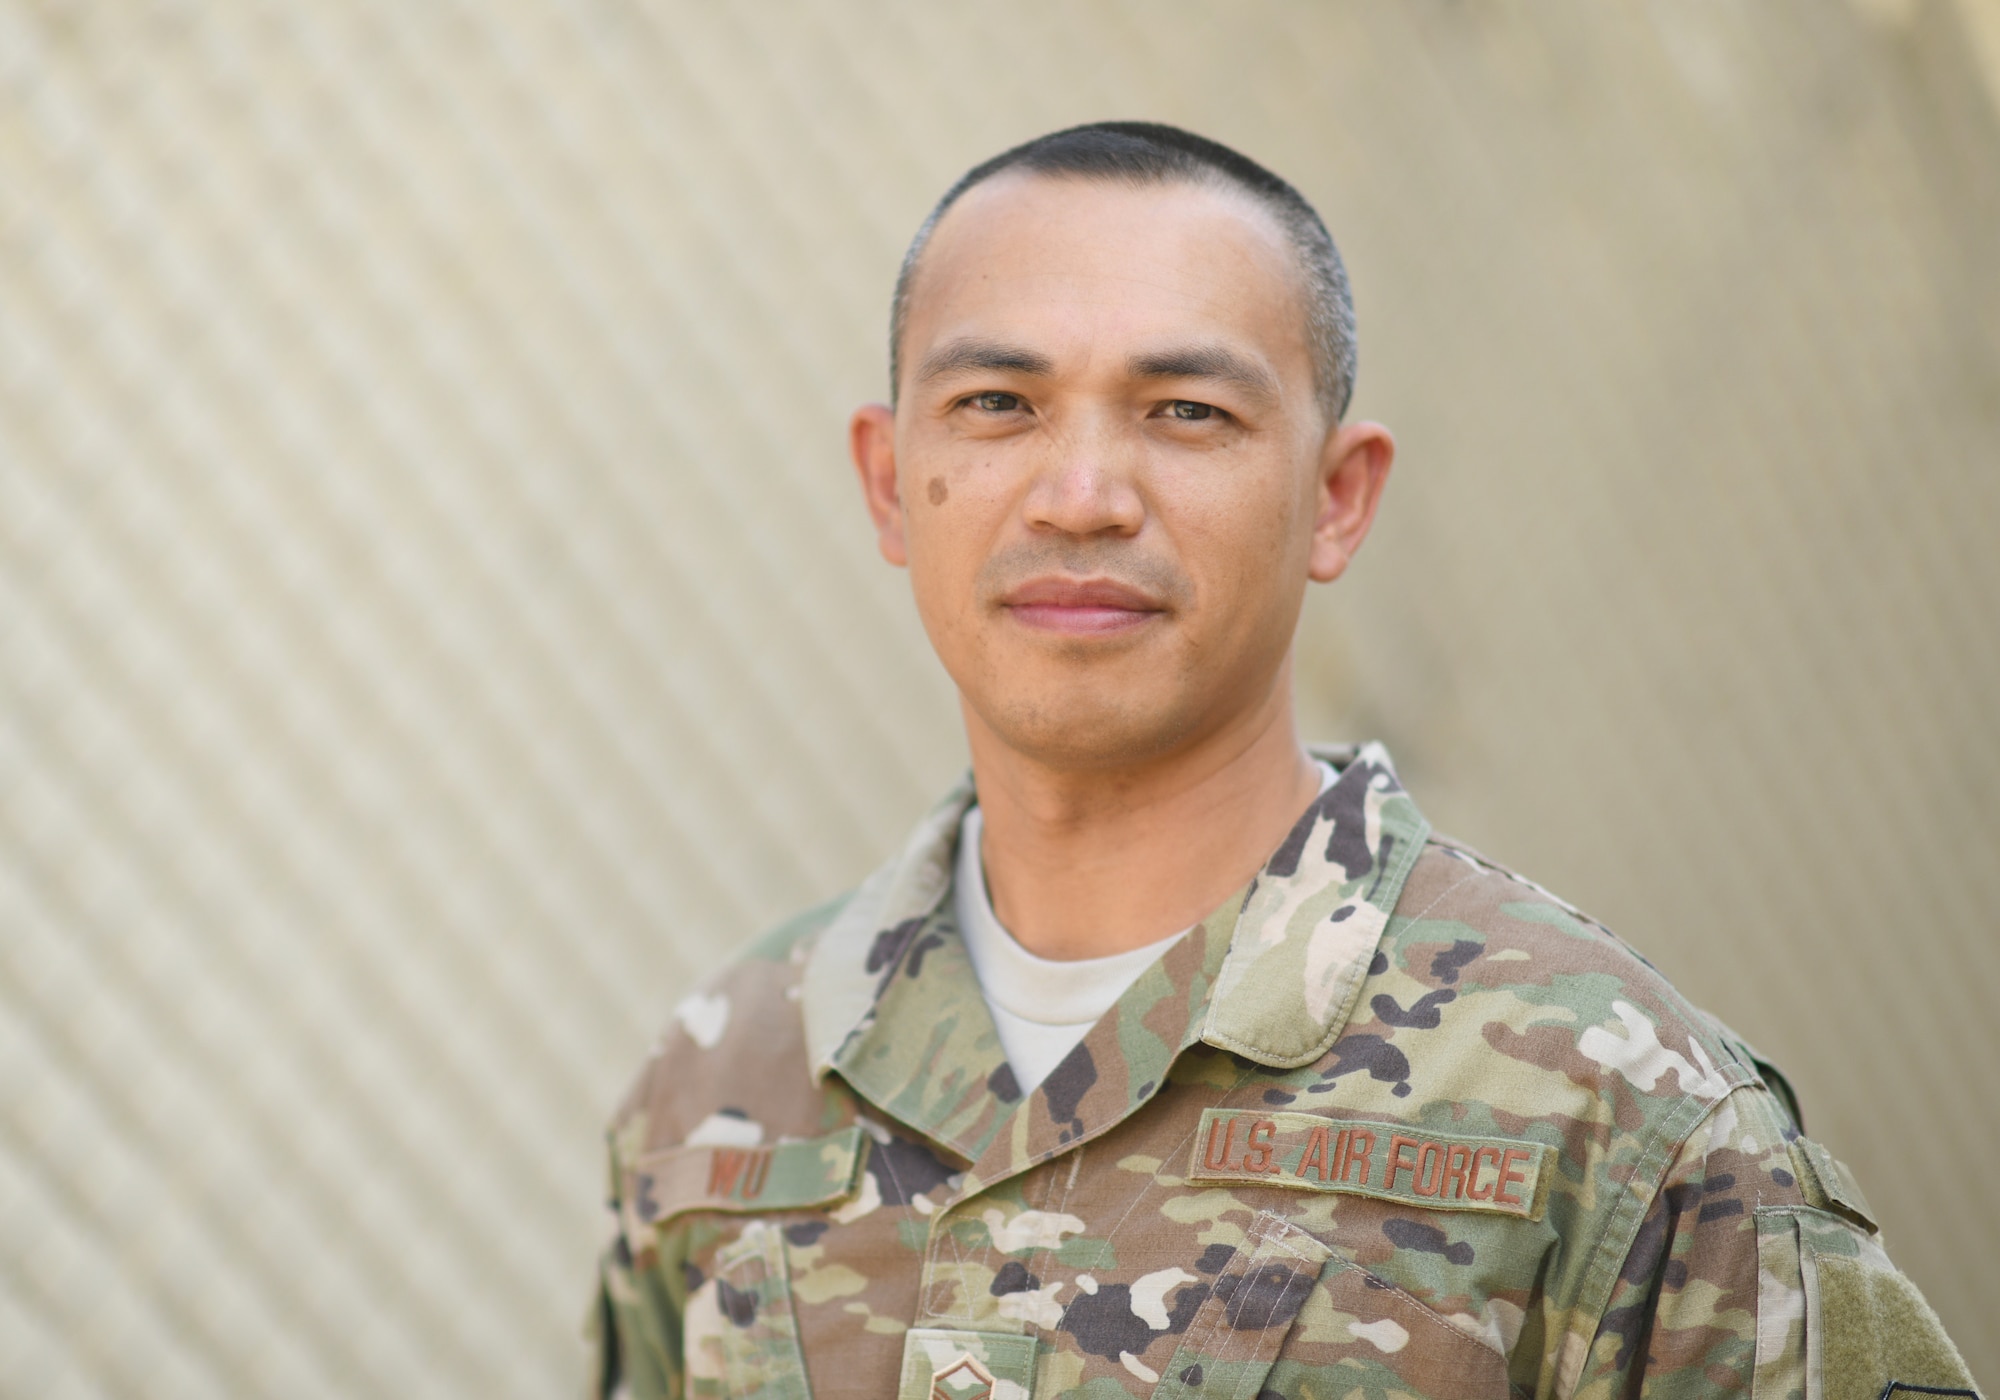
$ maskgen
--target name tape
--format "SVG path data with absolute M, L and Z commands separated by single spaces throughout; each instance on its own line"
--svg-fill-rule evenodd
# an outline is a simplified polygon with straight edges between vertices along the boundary
M 1194 1146 L 1190 1180 L 1244 1182 L 1369 1196 L 1430 1209 L 1487 1211 L 1538 1220 L 1542 1212 L 1545 1169 L 1555 1149 L 1545 1144 L 1517 1140 L 1440 1134 L 1403 1125 L 1338 1121 L 1300 1113 L 1271 1113 L 1212 1108 L 1203 1111 Z
M 676 1148 L 642 1157 L 633 1164 L 630 1192 L 633 1209 L 642 1222 L 652 1224 L 689 1211 L 714 1210 L 735 1212 L 788 1210 L 828 1204 L 854 1193 L 866 1138 L 858 1125 L 818 1138 L 755 1147 L 705 1146 Z

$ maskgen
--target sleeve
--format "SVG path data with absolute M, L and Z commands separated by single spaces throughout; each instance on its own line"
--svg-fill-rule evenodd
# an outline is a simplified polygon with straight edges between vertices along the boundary
M 622 1233 L 605 1252 L 600 1263 L 598 1296 L 591 1327 L 594 1354 L 591 1395 L 597 1400 L 681 1400 L 685 1392 L 675 1347 L 668 1346 L 669 1338 L 678 1332 L 662 1291 L 645 1287 Z
M 1762 1400 L 1874 1400 L 1900 1386 L 1933 1395 L 1975 1396 L 1972 1380 L 1934 1313 L 1881 1249 L 1873 1222 L 1850 1174 L 1821 1147 L 1800 1135 L 1791 1116 L 1763 1085 L 1749 1085 L 1727 1096 L 1684 1143 L 1632 1239 L 1574 1391 L 1579 1397 L 1747 1396 Z

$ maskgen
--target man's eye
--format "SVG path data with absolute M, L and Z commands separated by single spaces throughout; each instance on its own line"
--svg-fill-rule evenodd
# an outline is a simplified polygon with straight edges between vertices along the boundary
M 1200 421 L 1212 418 L 1217 413 L 1212 405 L 1189 401 L 1174 401 L 1167 406 L 1169 415 L 1181 421 Z
M 971 403 L 982 411 L 1000 413 L 1014 411 L 1022 405 L 1018 396 L 1002 392 L 988 392 L 973 396 Z

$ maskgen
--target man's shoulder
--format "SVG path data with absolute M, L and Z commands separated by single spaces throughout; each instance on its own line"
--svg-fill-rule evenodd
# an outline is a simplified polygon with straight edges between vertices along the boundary
M 1763 1081 L 1789 1099 L 1781 1077 L 1736 1034 L 1687 998 L 1646 958 L 1600 922 L 1533 881 L 1451 837 L 1433 835 L 1411 871 L 1384 937 L 1364 1004 L 1393 1026 L 1457 1002 L 1454 1036 L 1412 1047 L 1419 1053 L 1496 1055 L 1552 1086 L 1602 1096 L 1616 1089 L 1647 1114 L 1686 1118 L 1696 1104 L 1714 1104 L 1738 1086 Z
M 797 1007 L 804 970 L 814 944 L 851 897 L 850 891 L 792 916 L 751 941 L 730 960 L 696 985 L 695 989 L 675 1007 L 661 1049 L 712 1051 L 731 1039 L 745 1038 L 768 1044 L 773 1034 L 792 1029 L 798 1020 Z
M 1454 924 L 1462 926 L 1464 946 L 1451 956 L 1459 958 L 1482 956 L 1497 963 L 1528 963 L 1551 957 L 1567 968 L 1586 964 L 1609 975 L 1665 981 L 1651 962 L 1599 920 L 1535 881 L 1448 834 L 1431 832 L 1403 887 L 1386 936 L 1388 940 L 1428 939 Z
M 756 938 L 718 976 L 725 978 L 737 970 L 768 966 L 801 967 L 813 944 L 851 899 L 855 891 L 851 889 L 793 915 Z
M 800 1004 L 804 969 L 813 945 L 852 895 L 846 893 L 797 914 L 759 936 L 677 1002 L 613 1120 L 613 1132 L 623 1139 L 638 1135 L 647 1147 L 656 1148 L 698 1137 L 706 1124 L 717 1114 L 783 1131 L 799 1113 L 810 1113 L 818 1100 L 809 1072 Z M 772 1094 L 780 1084 L 792 1092 Z

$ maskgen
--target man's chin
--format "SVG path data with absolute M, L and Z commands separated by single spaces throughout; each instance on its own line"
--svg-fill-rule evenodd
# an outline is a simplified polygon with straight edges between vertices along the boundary
M 1023 757 L 1052 768 L 1082 771 L 1101 771 L 1132 767 L 1166 756 L 1186 743 L 1199 727 L 1184 707 L 1169 700 L 1151 705 L 1127 692 L 1095 687 L 1060 695 L 1031 693 L 1024 686 L 1019 700 L 976 705 L 987 728 L 1007 747 Z

